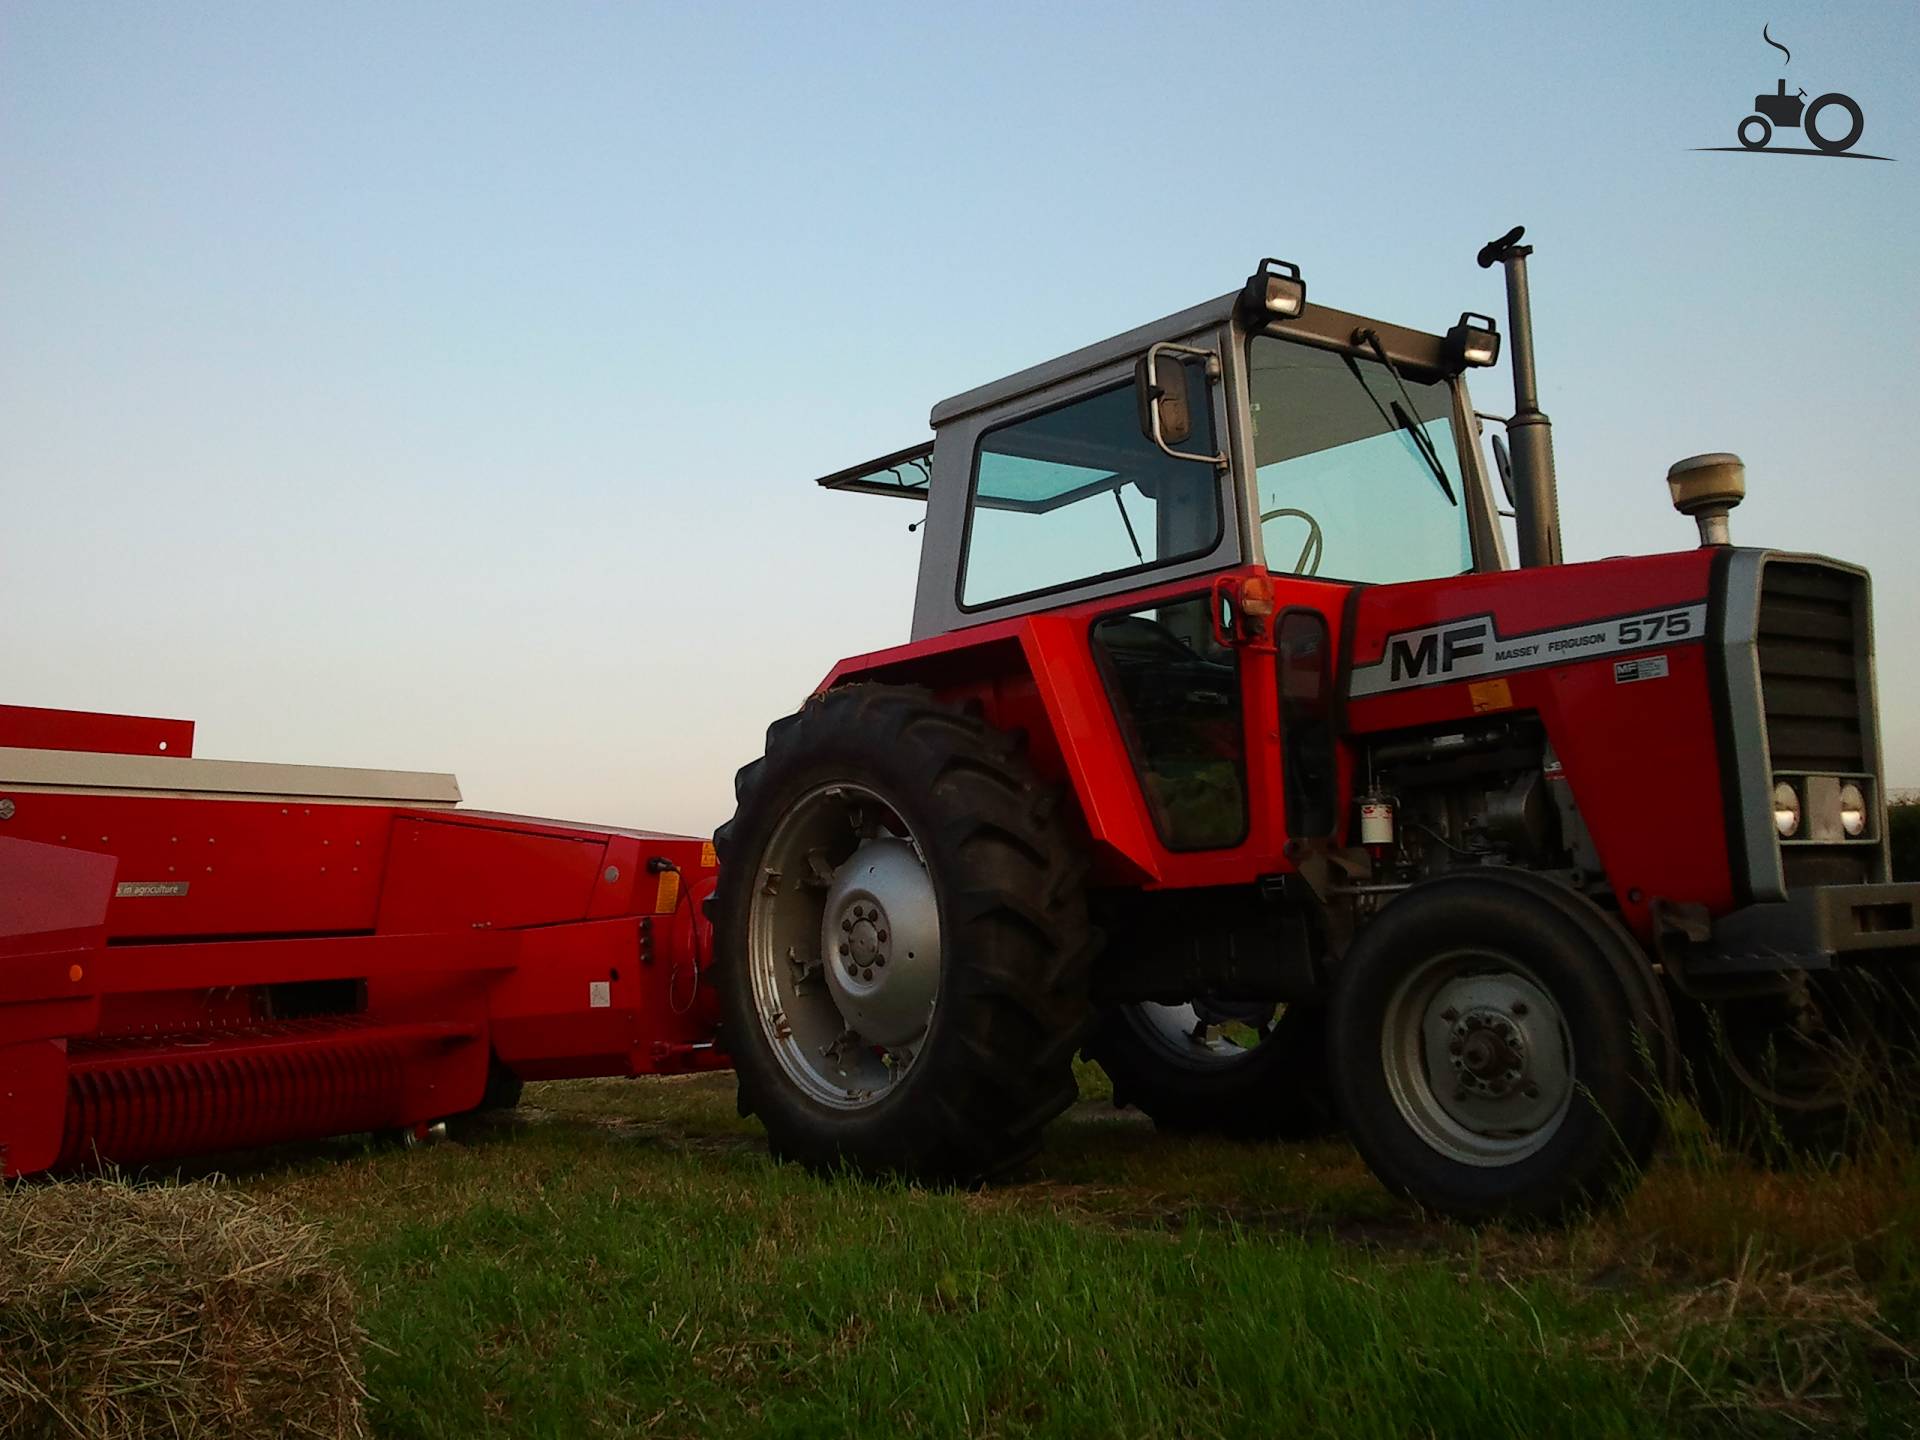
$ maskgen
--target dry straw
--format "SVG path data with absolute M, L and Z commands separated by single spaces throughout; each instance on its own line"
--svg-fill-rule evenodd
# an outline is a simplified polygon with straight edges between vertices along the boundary
M 213 1182 L 141 1186 L 107 1179 L 17 1186 L 0 1193 L 0 1434 L 10 1437 L 265 1436 L 362 1437 L 361 1345 L 349 1287 L 315 1228 Z

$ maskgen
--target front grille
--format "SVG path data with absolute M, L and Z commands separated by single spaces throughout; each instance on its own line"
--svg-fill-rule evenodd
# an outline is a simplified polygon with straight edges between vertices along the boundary
M 1859 576 L 1816 565 L 1775 560 L 1764 567 L 1758 613 L 1757 639 L 1763 712 L 1772 767 L 1776 772 L 1861 773 L 1869 768 L 1863 715 L 1861 638 L 1864 602 Z
M 1773 559 L 1762 567 L 1755 636 L 1760 695 L 1769 764 L 1769 790 L 1773 778 L 1813 775 L 1866 777 L 1869 794 L 1873 794 L 1874 745 L 1866 581 L 1859 573 L 1809 562 Z M 1878 847 L 1871 840 L 1829 845 L 1805 840 L 1780 843 L 1780 859 L 1786 888 L 1864 883 L 1878 878 Z

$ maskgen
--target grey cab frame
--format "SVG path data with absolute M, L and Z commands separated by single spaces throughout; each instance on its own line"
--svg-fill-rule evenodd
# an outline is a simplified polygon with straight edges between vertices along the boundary
M 1134 591 L 1249 564 L 1267 564 L 1259 521 L 1247 360 L 1249 339 L 1256 333 L 1370 358 L 1373 352 L 1355 341 L 1356 332 L 1371 329 L 1394 364 L 1412 379 L 1448 378 L 1476 571 L 1501 570 L 1508 564 L 1489 472 L 1478 441 L 1479 426 L 1461 374 L 1447 364 L 1441 337 L 1310 304 L 1294 319 L 1247 326 L 1234 292 L 945 400 L 930 415 L 935 433 L 912 630 L 915 641 L 1007 618 Z M 1213 353 L 1220 359 L 1220 379 L 1208 387 L 1213 426 L 1226 460 L 1214 476 L 1222 522 L 1213 548 L 1166 562 L 974 606 L 963 606 L 961 597 L 977 452 L 985 434 L 1134 380 L 1136 364 L 1150 345 L 1163 342 Z

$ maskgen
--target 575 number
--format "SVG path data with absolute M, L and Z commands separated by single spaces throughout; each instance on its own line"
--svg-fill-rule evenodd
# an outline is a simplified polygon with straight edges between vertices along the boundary
M 1638 617 L 1620 621 L 1616 638 L 1621 645 L 1635 645 L 1654 642 L 1663 639 L 1678 639 L 1692 634 L 1692 614 L 1685 609 Z

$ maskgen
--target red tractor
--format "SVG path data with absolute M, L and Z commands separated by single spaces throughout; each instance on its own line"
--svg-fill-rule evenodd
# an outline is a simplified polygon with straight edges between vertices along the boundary
M 932 410 L 934 440 L 818 482 L 927 504 L 911 644 L 845 660 L 737 778 L 738 811 L 718 835 L 714 976 L 743 1111 L 760 1116 L 779 1155 L 968 1183 L 1022 1161 L 1075 1093 L 1072 1059 L 1082 1048 L 1163 1129 L 1289 1136 L 1341 1125 L 1388 1186 L 1450 1214 L 1551 1216 L 1628 1182 L 1656 1138 L 1659 1093 L 1689 1056 L 1713 1113 L 1805 1133 L 1845 1112 L 1847 1061 L 1893 1040 L 1920 944 L 1915 886 L 1889 883 L 1867 575 L 1829 559 L 1730 546 L 1726 518 L 1745 486 L 1734 456 L 1696 456 L 1669 472 L 1673 503 L 1700 523 L 1699 549 L 1563 565 L 1547 422 L 1536 401 L 1523 246 L 1517 229 L 1480 252 L 1506 268 L 1517 405 L 1495 450 L 1519 545 L 1512 563 L 1465 373 L 1498 358 L 1498 325 L 1471 312 L 1439 336 L 1308 303 L 1298 268 L 1269 259 L 1240 290 L 955 397 Z

